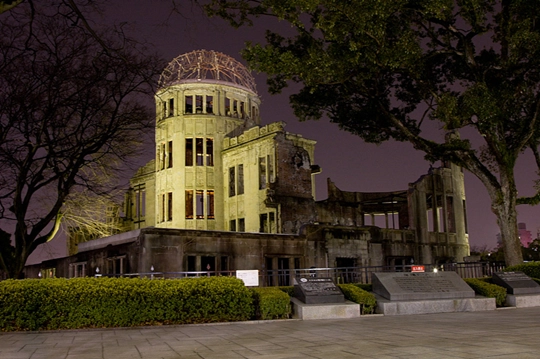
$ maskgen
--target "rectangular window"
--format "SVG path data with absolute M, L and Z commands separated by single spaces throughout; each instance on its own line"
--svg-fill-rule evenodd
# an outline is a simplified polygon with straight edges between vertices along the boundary
M 229 170 L 229 197 L 235 196 L 235 169 L 234 167 L 230 167 Z
M 206 96 L 206 113 L 213 113 L 213 96 Z
M 202 114 L 203 107 L 203 96 L 201 95 L 196 95 L 196 113 L 200 114 L 201 112 Z
M 185 112 L 186 114 L 190 114 L 193 113 L 193 96 L 185 96 Z
M 226 116 L 231 116 L 231 100 L 229 98 L 225 98 L 225 112 Z
M 228 271 L 228 257 L 226 256 L 221 256 L 220 261 L 221 266 L 220 267 L 221 271 Z
M 266 161 L 265 157 L 259 157 L 259 189 L 265 189 L 266 187 Z
M 243 218 L 239 218 L 238 221 L 238 231 L 241 232 L 245 232 L 245 219 Z
M 236 231 L 236 220 L 232 219 L 234 220 L 230 220 L 230 231 Z
M 206 165 L 208 166 L 212 166 L 214 165 L 213 160 L 213 139 L 209 138 L 207 138 L 206 141 L 206 160 L 207 158 Z
M 173 217 L 173 194 L 172 192 L 168 192 L 167 198 L 168 196 L 167 203 L 168 209 L 167 214 L 168 218 L 167 216 L 168 221 L 172 221 Z
M 275 228 L 275 216 L 274 212 L 270 212 L 269 215 L 268 233 L 277 233 L 276 229 Z
M 275 181 L 275 176 L 274 163 L 273 156 L 268 154 L 267 159 L 268 176 L 268 180 L 270 183 L 274 183 Z
M 207 218 L 209 219 L 213 219 L 215 218 L 214 211 L 214 191 L 212 190 L 207 190 Z
M 196 193 L 196 218 L 199 219 L 204 219 L 204 191 L 202 190 L 197 190 Z
M 239 109 L 239 116 L 240 118 L 244 118 L 244 102 L 240 102 Z
M 161 221 L 164 222 L 165 220 L 165 194 L 162 194 L 161 199 Z
M 244 177 L 243 164 L 239 164 L 238 167 L 238 178 L 237 189 L 238 195 L 244 194 Z
M 140 219 L 140 218 L 145 216 L 145 190 L 136 190 L 135 193 L 135 214 L 134 212 L 135 218 L 133 219 Z
M 167 103 L 166 101 L 162 101 L 161 103 L 161 107 L 162 111 L 161 116 L 162 118 L 166 118 L 167 114 Z
M 172 98 L 170 99 L 169 100 L 169 105 L 168 112 L 168 116 L 174 116 L 174 99 Z
M 203 166 L 204 164 L 204 154 L 203 152 L 204 148 L 204 144 L 203 146 L 204 139 L 202 138 L 196 138 L 196 162 L 197 166 Z
M 193 219 L 194 217 L 193 204 L 193 190 L 186 190 L 185 193 L 185 207 L 186 219 Z
M 260 214 L 260 233 L 268 233 L 268 215 L 266 214 Z
M 168 143 L 168 159 L 167 168 L 172 168 L 173 166 L 173 143 L 174 142 L 170 141 Z
M 162 143 L 161 146 L 161 155 L 162 153 L 161 159 L 161 163 L 160 168 L 161 170 L 165 169 L 166 157 L 167 159 L 166 147 L 165 143 Z
M 186 151 L 185 166 L 193 166 L 193 139 L 191 138 L 186 138 Z

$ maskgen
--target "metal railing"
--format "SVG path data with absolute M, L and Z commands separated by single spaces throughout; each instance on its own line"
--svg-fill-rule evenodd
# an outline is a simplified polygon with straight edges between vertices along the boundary
M 259 272 L 259 286 L 288 286 L 293 285 L 294 278 L 299 277 L 318 277 L 331 278 L 337 283 L 355 283 L 370 284 L 373 272 L 411 272 L 413 265 L 395 265 L 389 266 L 349 267 L 327 268 L 290 269 L 272 270 L 264 270 Z M 485 262 L 465 262 L 463 263 L 448 263 L 437 266 L 435 265 L 423 265 L 425 272 L 431 272 L 435 269 L 443 271 L 454 271 L 463 278 L 479 278 L 493 275 L 493 273 L 503 271 L 505 264 Z M 210 276 L 236 276 L 236 271 L 194 271 L 190 272 L 151 272 L 120 274 L 103 274 L 103 276 L 112 277 L 134 277 L 156 279 L 191 278 Z

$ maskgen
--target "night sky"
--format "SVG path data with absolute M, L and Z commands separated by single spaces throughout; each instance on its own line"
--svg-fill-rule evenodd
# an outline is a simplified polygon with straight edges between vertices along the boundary
M 266 77 L 262 74 L 255 74 L 258 93 L 262 100 L 261 111 L 262 125 L 277 121 L 287 122 L 286 130 L 317 141 L 314 163 L 321 166 L 322 171 L 317 178 L 317 201 L 327 198 L 326 183 L 328 176 L 342 190 L 364 192 L 391 191 L 407 189 L 409 183 L 414 182 L 429 169 L 430 163 L 424 160 L 422 152 L 414 150 L 410 143 L 386 142 L 379 146 L 365 143 L 360 138 L 343 131 L 335 124 L 331 124 L 328 120 L 300 122 L 294 116 L 288 102 L 288 95 L 294 92 L 294 87 L 278 95 L 271 95 L 267 92 Z M 132 36 L 146 43 L 168 61 L 184 53 L 200 49 L 220 51 L 246 64 L 239 54 L 246 41 L 264 43 L 265 28 L 279 29 L 282 34 L 293 34 L 288 25 L 269 19 L 259 18 L 254 27 L 235 29 L 220 19 L 207 19 L 198 8 L 191 6 L 187 0 L 178 0 L 180 14 L 172 12 L 171 2 L 163 0 L 157 1 L 137 0 L 129 1 L 116 0 L 108 1 L 103 21 L 130 22 L 124 28 Z M 499 232 L 495 217 L 491 212 L 487 192 L 477 178 L 466 171 L 465 178 L 470 246 L 494 248 L 496 244 L 496 236 Z M 516 179 L 520 195 L 530 195 L 534 193 L 533 182 L 536 176 L 535 167 L 532 155 L 525 153 L 516 168 Z M 540 222 L 540 207 L 520 206 L 518 221 L 525 223 L 535 239 Z M 41 248 L 33 257 L 65 256 L 65 244 L 58 238 Z M 148 142 L 148 156 L 141 160 L 141 165 L 153 157 L 154 145 Z M 441 136 L 436 123 L 431 125 L 430 132 L 435 136 Z M 478 138 L 471 137 L 477 144 Z M 462 137 L 468 137 L 466 133 L 462 133 Z

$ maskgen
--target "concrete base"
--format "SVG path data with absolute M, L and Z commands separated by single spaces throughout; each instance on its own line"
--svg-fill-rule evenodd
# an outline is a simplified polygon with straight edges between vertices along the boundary
M 523 308 L 526 307 L 540 307 L 540 294 L 518 295 L 511 294 L 507 294 L 506 301 L 505 303 L 507 306 Z
M 386 315 L 401 315 L 424 314 L 436 313 L 455 312 L 466 312 L 475 311 L 496 310 L 496 305 L 495 298 L 476 297 L 474 298 L 448 299 L 415 300 L 411 301 L 391 301 L 378 297 L 377 300 L 377 312 Z
M 291 298 L 291 302 L 293 307 L 293 318 L 305 320 L 320 319 L 332 319 L 355 318 L 360 316 L 360 305 L 349 301 L 342 303 L 309 304 L 305 304 L 296 298 Z

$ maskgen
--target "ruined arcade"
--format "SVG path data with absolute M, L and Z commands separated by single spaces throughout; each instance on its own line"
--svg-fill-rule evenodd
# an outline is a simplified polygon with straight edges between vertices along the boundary
M 414 263 L 432 264 L 463 260 L 469 253 L 463 173 L 459 167 L 448 163 L 436 168 L 401 190 L 377 193 L 343 192 L 328 178 L 328 198 L 319 202 L 315 198 L 315 176 L 321 172 L 315 161 L 315 141 L 287 132 L 283 121 L 260 125 L 260 102 L 252 75 L 241 63 L 226 55 L 213 51 L 199 50 L 176 57 L 162 73 L 156 98 L 155 158 L 137 171 L 125 196 L 122 218 L 124 233 L 76 244 L 78 236 L 70 237 L 70 246 L 77 249 L 68 257 L 41 263 L 40 269 L 54 268 L 56 276 L 73 277 L 91 275 L 98 266 L 105 275 L 151 272 L 220 271 L 229 271 L 238 269 L 281 270 L 316 267 L 342 267 L 400 265 Z

